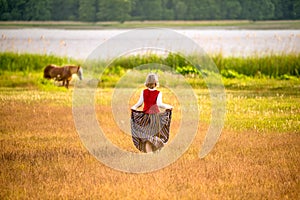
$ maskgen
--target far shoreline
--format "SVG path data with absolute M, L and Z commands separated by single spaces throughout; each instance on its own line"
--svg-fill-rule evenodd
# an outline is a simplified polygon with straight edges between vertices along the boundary
M 152 27 L 163 28 L 190 29 L 209 29 L 238 30 L 300 30 L 300 20 L 288 20 L 260 21 L 238 20 L 205 20 L 203 21 L 127 21 L 123 23 L 118 22 L 114 21 L 108 22 L 90 22 L 68 21 L 0 21 L 0 29 L 8 29 L 31 28 L 36 28 L 59 29 L 82 29 L 98 30 L 121 29 L 144 28 L 148 28 Z

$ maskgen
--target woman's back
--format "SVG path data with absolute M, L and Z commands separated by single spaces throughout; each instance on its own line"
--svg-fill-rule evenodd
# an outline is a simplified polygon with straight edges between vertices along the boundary
M 157 99 L 159 92 L 158 90 L 153 90 L 145 89 L 143 92 L 144 102 L 144 106 L 143 111 L 146 113 L 150 114 L 159 113 L 159 109 L 156 102 L 157 102 Z

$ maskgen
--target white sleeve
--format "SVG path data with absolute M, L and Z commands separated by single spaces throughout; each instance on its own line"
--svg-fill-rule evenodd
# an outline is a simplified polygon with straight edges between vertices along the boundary
M 162 101 L 162 94 L 160 91 L 157 98 L 157 102 L 156 102 L 158 106 L 159 107 L 165 109 L 172 109 L 173 107 L 172 106 L 168 104 L 164 104 Z
M 143 104 L 144 100 L 143 95 L 143 90 L 140 95 L 140 97 L 138 101 L 135 105 L 130 108 L 134 110 L 135 110 Z

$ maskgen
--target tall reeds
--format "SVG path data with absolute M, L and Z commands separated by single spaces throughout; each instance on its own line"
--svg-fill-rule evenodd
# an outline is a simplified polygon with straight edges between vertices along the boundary
M 225 70 L 231 70 L 243 75 L 248 76 L 261 76 L 261 75 L 274 78 L 278 78 L 284 75 L 296 76 L 299 77 L 300 75 L 300 54 L 283 54 L 279 55 L 256 56 L 246 57 L 224 57 L 221 55 L 217 55 L 212 58 L 216 65 L 220 71 Z
M 286 75 L 291 76 L 300 77 L 300 54 L 290 54 L 272 55 L 262 56 L 240 57 L 226 57 L 221 54 L 210 57 L 216 65 L 222 75 L 228 78 L 236 78 L 234 74 L 251 77 L 259 77 L 261 76 L 273 78 L 280 78 Z M 157 63 L 169 66 L 169 67 L 184 75 L 195 74 L 200 73 L 184 58 L 178 54 L 171 53 L 166 56 L 156 55 L 157 54 L 145 55 L 134 55 L 127 57 L 122 57 L 115 60 L 107 69 L 106 73 L 120 75 L 120 71 L 125 71 L 129 69 L 132 69 L 141 65 L 151 63 Z M 0 53 L 0 71 L 10 71 L 14 72 L 18 71 L 25 72 L 41 72 L 46 65 L 51 64 L 61 65 L 73 63 L 74 64 L 80 64 L 82 61 L 66 57 L 60 57 L 52 55 L 25 54 L 21 54 L 5 52 L 6 53 Z
M 9 52 L 3 52 L 5 53 L 0 53 L 0 71 L 7 71 L 18 72 L 16 71 L 27 72 L 39 71 L 43 70 L 46 65 L 51 64 L 61 65 L 66 64 L 72 63 L 76 64 L 78 61 L 71 59 L 67 57 L 61 57 L 53 55 L 49 55 L 29 54 L 21 54 Z

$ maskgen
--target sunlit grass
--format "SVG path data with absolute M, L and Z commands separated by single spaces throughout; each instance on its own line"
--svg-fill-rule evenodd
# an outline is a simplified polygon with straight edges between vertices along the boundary
M 242 130 L 251 130 L 255 131 L 259 133 L 266 132 L 283 132 L 281 133 L 290 132 L 299 133 L 300 127 L 300 94 L 293 95 L 274 92 L 274 96 L 269 94 L 267 96 L 264 92 L 254 95 L 246 96 L 242 94 L 228 94 L 227 115 L 226 123 L 228 128 L 239 131 Z
M 261 75 L 247 76 L 240 74 L 235 71 L 222 77 L 226 93 L 226 118 L 221 137 L 212 152 L 202 160 L 197 157 L 211 120 L 211 104 L 210 95 L 204 80 L 188 73 L 184 78 L 193 89 L 197 99 L 200 112 L 197 136 L 185 154 L 174 163 L 166 168 L 153 173 L 141 174 L 129 174 L 113 170 L 97 161 L 85 148 L 76 132 L 72 114 L 73 82 L 69 90 L 59 86 L 55 82 L 42 79 L 42 67 L 37 70 L 1 70 L 0 77 L 0 148 L 0 199 L 72 199 L 76 198 L 83 199 L 145 199 L 150 195 L 162 199 L 263 199 L 297 199 L 299 180 L 299 159 L 300 101 L 300 81 L 297 76 L 269 77 Z M 107 138 L 117 146 L 128 151 L 138 153 L 133 144 L 130 135 L 121 130 L 114 117 L 112 100 L 116 85 L 124 70 L 120 74 L 109 71 L 103 76 L 95 93 L 95 108 L 97 119 Z M 174 106 L 171 128 L 170 142 L 174 138 L 181 127 L 182 114 L 179 99 L 176 95 L 176 88 L 165 88 L 162 80 L 162 86 L 158 88 L 163 92 L 163 101 Z M 130 108 L 137 100 L 141 90 L 145 87 L 134 88 L 130 99 L 124 99 L 128 113 Z M 131 115 L 127 115 L 122 123 L 129 122 Z
M 76 132 L 72 114 L 72 88 L 67 91 L 44 91 L 32 89 L 14 88 L 0 88 L 0 148 L 0 166 L 1 170 L 0 183 L 0 199 L 72 199 L 76 198 L 107 199 L 131 199 L 135 198 L 144 199 L 152 195 L 162 199 L 188 198 L 193 199 L 265 199 L 297 199 L 298 195 L 299 175 L 299 119 L 300 113 L 299 92 L 271 90 L 265 91 L 240 90 L 226 91 L 227 103 L 227 113 L 224 128 L 220 139 L 211 153 L 203 159 L 198 159 L 198 153 L 209 125 L 210 107 L 209 92 L 205 89 L 195 89 L 201 111 L 200 122 L 197 136 L 185 154 L 174 163 L 166 168 L 152 173 L 142 174 L 130 174 L 117 171 L 105 166 L 95 159 L 85 148 Z M 100 125 L 104 127 L 105 133 L 116 145 L 129 151 L 138 152 L 134 147 L 130 137 L 122 132 L 113 120 L 111 112 L 111 100 L 113 93 L 113 89 L 98 89 L 96 99 L 96 112 Z M 171 128 L 172 138 L 179 125 L 179 114 L 175 108 Z M 177 107 L 175 96 L 166 89 L 162 88 L 166 103 L 173 103 Z M 139 91 L 131 97 L 129 104 L 136 101 Z

